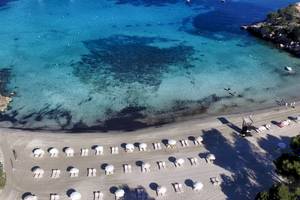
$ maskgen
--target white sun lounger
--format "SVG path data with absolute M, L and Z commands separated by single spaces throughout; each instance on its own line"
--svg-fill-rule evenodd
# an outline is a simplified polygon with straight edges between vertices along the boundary
M 57 169 L 52 169 L 51 178 L 54 178 L 55 179 L 60 177 L 61 170 Z
M 88 168 L 87 171 L 87 176 L 90 177 L 95 177 L 96 175 L 96 169 L 94 168 Z
M 182 139 L 184 140 L 180 140 L 180 142 L 183 148 L 184 147 L 188 147 L 189 145 L 189 141 L 186 139 Z
M 189 158 L 191 165 L 194 166 L 198 165 L 198 159 L 196 157 L 192 157 L 190 158 Z
M 132 171 L 132 166 L 129 164 L 125 164 L 123 165 L 124 171 L 124 173 L 131 173 Z
M 160 142 L 155 142 L 157 143 L 153 143 L 154 150 L 161 150 L 162 149 L 161 144 Z
M 266 131 L 268 129 L 264 126 L 261 126 L 257 128 L 256 131 L 258 133 Z
M 58 194 L 54 193 L 52 194 L 50 194 L 50 200 L 59 200 L 60 198 L 60 196 Z
M 104 194 L 100 191 L 94 191 L 94 200 L 103 200 L 103 198 Z
M 214 186 L 218 186 L 222 183 L 221 182 L 218 177 L 214 177 L 210 178 L 211 181 Z
M 81 151 L 81 156 L 84 157 L 88 156 L 89 152 L 89 149 L 85 148 L 82 148 Z
M 158 167 L 161 171 L 161 169 L 165 169 L 166 167 L 166 162 L 164 161 L 158 161 L 158 163 L 157 161 Z
M 119 154 L 119 148 L 117 147 L 111 147 L 111 153 L 114 154 Z
M 183 187 L 184 186 L 180 183 L 173 183 L 173 186 L 176 193 L 183 193 L 184 192 Z

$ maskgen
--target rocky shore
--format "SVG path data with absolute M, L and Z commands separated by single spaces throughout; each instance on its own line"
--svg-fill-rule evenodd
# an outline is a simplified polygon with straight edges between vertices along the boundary
M 12 98 L 10 97 L 0 95 L 0 112 L 3 112 L 7 110 L 9 104 L 12 100 Z
M 296 3 L 288 6 L 288 7 L 280 9 L 275 12 L 269 13 L 265 21 L 256 23 L 250 25 L 242 26 L 242 28 L 246 30 L 250 33 L 257 37 L 261 38 L 267 41 L 271 41 L 273 43 L 279 48 L 289 52 L 295 55 L 300 57 L 300 3 Z

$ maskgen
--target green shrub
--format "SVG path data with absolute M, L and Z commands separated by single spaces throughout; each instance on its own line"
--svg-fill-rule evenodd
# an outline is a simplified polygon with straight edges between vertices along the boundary
M 296 180 L 300 178 L 300 157 L 293 154 L 289 154 L 285 153 L 286 154 L 282 154 L 278 159 L 277 158 L 274 162 L 276 166 L 277 171 L 279 174 L 284 176 L 288 178 L 296 179 Z
M 256 197 L 255 196 L 255 200 L 298 200 L 300 189 L 299 187 L 295 189 L 287 185 L 283 184 L 275 184 L 268 190 L 270 191 L 266 191 L 258 193 Z
M 298 155 L 300 154 L 300 135 L 296 135 L 298 136 L 293 137 L 291 140 L 290 146 L 294 153 Z M 297 27 L 297 30 L 294 31 L 297 32 L 297 35 L 300 39 L 300 27 Z

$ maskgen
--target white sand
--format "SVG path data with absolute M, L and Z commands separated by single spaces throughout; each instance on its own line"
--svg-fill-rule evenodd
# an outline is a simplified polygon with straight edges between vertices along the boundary
M 203 199 L 209 200 L 236 199 L 252 199 L 258 191 L 270 186 L 274 179 L 278 179 L 271 161 L 281 153 L 275 150 L 278 142 L 282 141 L 288 144 L 289 137 L 297 135 L 300 125 L 293 121 L 289 127 L 281 128 L 273 125 L 271 130 L 246 139 L 238 136 L 235 131 L 226 124 L 222 124 L 216 117 L 203 119 L 197 119 L 156 128 L 151 128 L 128 133 L 113 132 L 109 133 L 89 133 L 81 134 L 36 132 L 7 129 L 0 129 L 1 148 L 4 154 L 5 162 L 5 168 L 8 177 L 6 189 L 0 195 L 0 199 L 11 200 L 20 199 L 24 193 L 31 192 L 37 195 L 39 200 L 49 199 L 50 193 L 56 193 L 60 195 L 62 200 L 69 199 L 66 193 L 70 189 L 74 189 L 80 192 L 85 200 L 93 199 L 93 191 L 100 191 L 104 193 L 104 199 L 114 199 L 114 195 L 110 191 L 111 187 L 127 185 L 132 189 L 142 185 L 150 196 L 157 199 L 156 193 L 151 187 L 156 184 L 167 186 L 167 195 L 163 199 L 179 200 L 184 199 L 194 200 Z M 256 126 L 268 123 L 272 120 L 279 121 L 291 116 L 296 116 L 299 111 L 298 107 L 294 109 L 276 108 L 253 112 Z M 144 142 L 148 144 L 148 152 L 139 152 L 137 147 L 133 153 L 126 153 L 120 145 L 124 143 L 135 143 Z M 178 143 L 175 149 L 168 149 L 162 144 L 163 150 L 154 151 L 152 144 L 169 138 L 176 139 Z M 80 148 L 90 148 L 94 145 L 104 145 L 104 155 L 94 157 L 94 151 L 90 150 L 88 157 L 80 157 Z M 201 136 L 205 139 L 202 146 L 196 146 L 190 141 L 190 147 L 182 147 L 179 142 L 180 139 L 186 139 L 190 136 Z M 44 178 L 38 180 L 34 179 L 30 169 L 35 166 L 39 166 L 45 170 Z M 136 161 L 148 161 L 151 165 L 151 173 L 141 173 L 141 169 L 136 165 Z M 115 166 L 116 170 L 114 175 L 106 176 L 101 168 L 103 164 L 111 164 Z M 196 194 L 189 185 L 191 181 L 201 181 L 204 185 L 204 189 Z M 176 168 L 173 163 L 169 161 L 169 157 L 184 158 L 185 162 L 183 168 Z M 81 169 L 78 178 L 70 178 L 66 169 L 71 166 Z M 44 157 L 40 159 L 32 157 L 32 150 L 37 147 L 42 148 L 46 153 Z M 240 127 L 242 115 L 225 116 L 228 121 Z M 67 159 L 62 151 L 63 147 L 71 147 L 75 149 L 75 156 Z M 50 158 L 47 151 L 51 146 L 60 149 L 59 158 Z M 174 182 L 183 183 L 184 193 L 176 194 L 172 186 Z M 209 152 L 216 154 L 216 160 L 214 164 L 207 164 L 204 158 Z M 61 177 L 57 179 L 50 179 L 51 169 L 61 169 Z M 122 164 L 132 164 L 133 173 L 127 174 L 123 173 Z M 209 178 L 219 176 L 222 182 L 221 186 L 213 186 Z M 97 168 L 97 177 L 87 177 L 87 168 Z M 192 166 L 187 158 L 196 156 L 199 161 L 199 166 Z M 167 169 L 159 170 L 156 162 L 160 160 L 167 162 Z M 110 146 L 119 146 L 120 154 L 111 156 Z M 135 199 L 135 194 L 131 192 L 131 196 L 125 199 Z M 14 148 L 18 159 L 16 161 L 12 152 Z

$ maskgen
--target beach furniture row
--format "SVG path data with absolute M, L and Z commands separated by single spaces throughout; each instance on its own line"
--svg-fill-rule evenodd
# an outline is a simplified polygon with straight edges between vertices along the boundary
M 198 181 L 194 181 L 190 180 L 191 183 L 187 184 L 188 187 L 192 187 L 192 190 L 196 192 L 200 192 L 204 188 L 204 184 L 202 182 Z M 167 195 L 167 191 L 168 191 L 166 186 L 155 184 L 154 188 L 156 192 L 157 197 L 165 196 Z M 174 182 L 170 184 L 174 190 L 174 192 L 178 193 L 182 193 L 186 190 L 184 184 L 178 182 Z M 69 199 L 74 200 L 79 200 L 83 199 L 81 193 L 73 189 L 71 189 L 69 193 L 67 190 L 67 192 Z M 126 192 L 124 189 L 116 187 L 114 194 L 116 200 L 119 200 L 124 198 L 126 194 Z M 146 192 L 144 188 L 140 187 L 137 187 L 135 191 L 137 198 L 138 199 L 142 199 L 144 195 L 145 196 Z M 94 191 L 93 194 L 93 200 L 103 200 L 104 198 L 104 193 L 100 191 Z M 38 198 L 35 194 L 29 193 L 24 194 L 22 200 L 38 200 Z M 213 177 L 211 178 L 210 179 L 211 183 L 216 186 L 221 184 L 221 182 L 218 177 Z M 49 199 L 52 200 L 58 200 L 60 199 L 60 195 L 56 193 L 51 193 Z
M 285 119 L 277 122 L 273 122 L 275 125 L 281 128 L 287 127 L 288 126 L 292 124 L 292 121 L 296 122 L 294 123 L 299 123 L 300 121 L 300 115 L 299 115 L 295 117 L 289 117 L 289 119 Z M 271 130 L 272 126 L 269 122 L 268 124 L 265 124 L 260 126 L 255 129 L 256 132 L 259 133 L 269 130 Z
M 137 165 L 142 173 L 147 173 L 151 171 L 151 164 L 148 162 L 139 161 L 138 160 Z M 31 169 L 31 170 L 35 179 L 39 179 L 44 177 L 45 172 L 41 167 L 37 166 L 36 166 Z M 177 159 L 172 157 L 172 162 L 176 168 L 178 168 L 183 167 L 187 160 L 183 158 L 177 158 Z M 114 165 L 108 164 L 101 168 L 104 170 L 104 174 L 107 175 L 112 175 L 115 173 L 115 169 Z M 80 170 L 78 168 L 74 167 L 68 167 L 66 171 L 68 172 L 71 178 L 78 177 L 79 175 Z M 61 170 L 59 169 L 53 169 L 52 168 L 50 177 L 54 179 L 55 179 L 59 178 L 61 174 Z M 131 173 L 134 167 L 130 164 L 123 164 L 122 166 L 124 174 L 125 173 Z M 87 168 L 87 176 L 89 177 L 93 177 L 97 176 L 97 169 L 95 168 Z M 186 159 L 188 160 L 189 160 L 190 166 L 194 166 L 198 165 L 199 162 L 197 157 L 190 157 Z M 158 161 L 156 162 L 158 170 L 166 169 L 167 167 L 166 161 Z M 215 161 L 216 159 L 215 155 L 213 154 L 208 154 L 205 159 L 207 163 L 211 163 Z
M 90 150 L 94 151 L 93 152 L 92 155 L 103 155 L 104 153 L 104 147 L 100 145 L 94 145 L 91 149 L 87 148 L 81 148 L 80 152 L 80 156 L 85 157 L 91 155 Z M 127 143 L 124 148 L 125 152 L 130 153 L 134 152 L 137 147 L 140 152 L 144 152 L 149 150 L 148 145 L 145 143 L 139 143 L 135 145 L 131 143 Z M 156 142 L 152 143 L 153 149 L 156 150 L 161 150 L 164 146 L 169 149 L 173 149 L 177 147 L 177 140 L 172 139 L 168 139 L 164 144 L 166 145 L 164 145 L 160 142 Z M 32 153 L 33 157 L 38 158 L 43 158 L 45 154 L 45 150 L 41 148 L 33 148 Z M 53 158 L 58 157 L 60 152 L 58 148 L 52 147 L 48 149 L 48 151 L 49 157 Z M 64 147 L 63 149 L 63 153 L 64 153 L 66 157 L 74 157 L 75 155 L 75 151 L 73 148 L 69 147 Z M 188 147 L 191 145 L 191 141 L 187 139 L 183 139 L 178 141 L 182 147 Z M 192 143 L 197 146 L 202 144 L 203 140 L 202 136 L 197 136 L 199 137 L 193 139 Z M 111 146 L 110 149 L 110 153 L 113 154 L 119 154 L 119 146 Z

